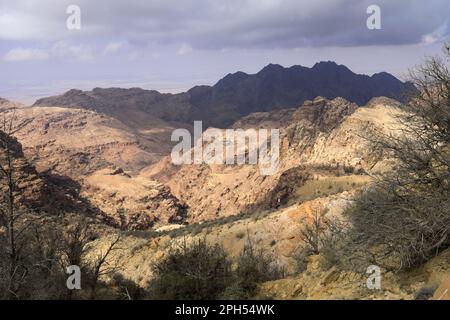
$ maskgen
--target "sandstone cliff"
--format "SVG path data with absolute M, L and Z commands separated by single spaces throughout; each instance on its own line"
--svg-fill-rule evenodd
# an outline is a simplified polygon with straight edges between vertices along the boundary
M 190 165 L 174 166 L 168 157 L 141 171 L 141 175 L 165 182 L 170 188 L 173 194 L 188 206 L 188 222 L 207 220 L 241 213 L 274 208 L 312 196 L 314 192 L 338 191 L 339 188 L 348 188 L 344 182 L 345 178 L 350 185 L 368 182 L 368 175 L 388 169 L 390 161 L 374 149 L 367 137 L 369 131 L 375 129 L 385 132 L 394 132 L 397 125 L 396 116 L 399 112 L 398 102 L 384 98 L 374 99 L 366 107 L 360 107 L 341 98 L 330 100 L 319 97 L 312 101 L 308 101 L 296 110 L 273 111 L 269 114 L 261 113 L 250 115 L 238 121 L 232 128 L 280 128 L 281 135 L 280 160 L 278 170 L 274 175 L 264 176 L 256 165 Z M 315 190 L 309 191 L 311 184 Z M 249 150 L 236 150 L 245 153 Z
M 10 115 L 14 114 L 15 136 L 22 144 L 24 156 L 35 165 L 39 174 L 53 179 L 57 183 L 73 185 L 77 192 L 93 205 L 109 225 L 130 229 L 138 229 L 149 228 L 156 224 L 181 223 L 185 214 L 184 206 L 163 186 L 157 182 L 139 178 L 135 179 L 130 176 L 149 164 L 154 163 L 170 150 L 170 136 L 168 128 L 162 129 L 157 128 L 140 131 L 106 115 L 83 109 L 34 107 L 11 110 Z M 124 172 L 113 176 L 110 172 Z M 52 196 L 49 192 L 48 197 Z

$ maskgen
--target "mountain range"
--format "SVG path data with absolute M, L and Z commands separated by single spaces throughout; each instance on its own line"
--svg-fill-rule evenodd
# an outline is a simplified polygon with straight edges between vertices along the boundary
M 229 74 L 212 86 L 196 86 L 186 92 L 175 94 L 166 94 L 156 91 L 137 88 L 124 89 L 116 88 L 96 88 L 91 91 L 71 90 L 61 95 L 39 99 L 33 106 L 55 106 L 84 108 L 110 115 L 135 126 L 144 121 L 148 124 L 158 119 L 167 122 L 190 124 L 195 120 L 202 120 L 205 127 L 211 126 L 221 128 L 227 127 L 242 117 L 254 112 L 263 112 L 296 107 L 320 95 L 328 99 L 340 97 L 363 106 L 373 97 L 383 96 L 403 102 L 415 89 L 411 83 L 401 81 L 389 73 L 383 72 L 369 76 L 354 73 L 345 66 L 328 61 L 315 64 L 312 68 L 294 66 L 287 68 L 274 64 L 270 64 L 254 75 L 241 72 Z

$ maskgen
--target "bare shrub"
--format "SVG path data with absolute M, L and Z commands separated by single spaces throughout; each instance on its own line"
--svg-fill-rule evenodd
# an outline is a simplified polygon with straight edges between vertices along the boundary
M 302 222 L 303 226 L 300 232 L 300 239 L 304 245 L 304 248 L 310 252 L 310 254 L 319 254 L 324 246 L 335 241 L 343 231 L 343 222 L 335 218 L 334 220 L 326 217 L 328 210 L 321 210 L 313 213 L 312 217 L 310 219 L 304 218 Z
M 91 263 L 85 258 L 89 250 L 87 245 L 93 238 L 93 234 L 90 230 L 90 223 L 86 218 L 72 215 L 50 215 L 44 212 L 35 212 L 32 207 L 26 205 L 26 189 L 28 176 L 25 171 L 30 167 L 26 162 L 20 143 L 14 138 L 16 117 L 14 111 L 0 112 L 0 190 L 2 194 L 0 201 L 0 298 L 7 299 L 71 299 L 73 291 L 68 290 L 66 286 L 66 267 L 70 265 L 78 265 L 83 271 L 84 284 L 91 289 L 90 298 L 95 298 L 97 285 L 101 276 L 117 271 L 116 266 L 111 265 L 107 260 L 109 254 L 116 249 L 119 238 L 113 241 L 106 251 Z
M 184 299 L 192 300 L 231 299 L 248 299 L 253 296 L 259 283 L 284 277 L 285 273 L 284 268 L 279 266 L 273 256 L 255 247 L 249 239 L 237 259 L 230 258 L 222 247 L 218 245 L 209 245 L 203 237 L 189 246 L 185 243 L 172 249 L 165 258 L 154 265 L 154 271 L 155 277 L 151 285 L 150 298 L 175 300 Z
M 247 299 L 252 297 L 259 283 L 284 278 L 287 270 L 278 264 L 274 256 L 266 252 L 261 248 L 256 248 L 250 238 L 248 237 L 247 242 L 237 259 L 236 263 L 236 267 L 234 271 L 234 285 L 230 288 L 234 290 L 235 295 L 233 296 L 229 290 L 225 293 L 229 293 L 223 298 L 231 299 Z M 240 295 L 236 294 L 240 291 Z
M 450 47 L 446 46 L 446 56 L 429 59 L 422 65 L 411 72 L 411 77 L 419 93 L 411 98 L 397 118 L 401 126 L 398 131 L 388 134 L 377 131 L 372 133 L 374 146 L 396 161 L 395 168 L 383 177 L 371 191 L 359 199 L 354 207 L 349 211 L 355 227 L 355 238 L 362 238 L 372 246 L 373 259 L 386 262 L 392 267 L 407 268 L 423 263 L 450 246 L 450 74 L 448 62 L 450 55 Z
M 200 239 L 191 245 L 184 243 L 171 249 L 166 258 L 157 263 L 153 266 L 155 278 L 152 284 L 151 298 L 156 299 L 163 299 L 176 300 L 181 299 L 196 300 L 217 299 L 229 284 L 232 278 L 231 263 L 222 247 L 218 245 L 212 246 L 208 245 L 205 239 Z

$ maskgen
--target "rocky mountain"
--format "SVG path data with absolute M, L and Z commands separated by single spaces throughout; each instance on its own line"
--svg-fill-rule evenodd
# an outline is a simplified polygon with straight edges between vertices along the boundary
M 356 195 L 370 183 L 373 175 L 390 168 L 391 160 L 378 153 L 365 137 L 373 128 L 394 134 L 399 125 L 395 116 L 402 112 L 398 102 L 388 98 L 376 98 L 361 106 L 342 98 L 329 99 L 317 97 L 295 108 L 252 113 L 236 121 L 230 128 L 281 128 L 280 169 L 272 176 L 262 176 L 258 167 L 246 165 L 192 165 L 174 166 L 169 157 L 163 157 L 165 150 L 153 154 L 149 137 L 115 117 L 83 108 L 41 107 L 15 109 L 18 121 L 15 135 L 23 145 L 13 138 L 20 178 L 21 203 L 34 209 L 57 213 L 61 210 L 78 214 L 92 214 L 117 229 L 144 230 L 139 232 L 122 232 L 121 249 L 113 251 L 107 262 L 119 266 L 118 275 L 146 290 L 154 276 L 149 266 L 165 257 L 174 245 L 190 244 L 199 239 L 207 239 L 209 244 L 221 244 L 231 257 L 237 257 L 250 237 L 255 246 L 275 256 L 279 264 L 286 268 L 289 277 L 260 284 L 254 298 L 269 299 L 414 299 L 418 292 L 433 286 L 439 287 L 435 294 L 435 299 L 441 299 L 446 291 L 449 251 L 444 252 L 420 268 L 399 273 L 383 270 L 383 285 L 381 290 L 368 290 L 365 286 L 367 274 L 330 267 L 322 254 L 309 256 L 304 272 L 295 273 L 299 259 L 300 232 L 315 214 L 324 212 L 327 218 L 339 220 L 345 217 L 344 212 L 354 201 Z M 89 244 L 95 256 L 106 250 L 115 231 L 109 230 Z M 37 171 L 30 162 L 37 164 Z
M 88 201 L 79 195 L 80 189 L 78 183 L 69 178 L 52 174 L 38 172 L 25 156 L 21 145 L 16 138 L 9 136 L 4 132 L 0 130 L 0 160 L 3 166 L 7 167 L 6 157 L 6 144 L 12 154 L 13 162 L 12 162 L 14 173 L 13 178 L 16 185 L 15 196 L 17 205 L 23 208 L 27 208 L 35 212 L 44 212 L 50 214 L 59 214 L 63 212 L 89 215 L 94 216 L 99 213 Z M 5 174 L 0 174 L 0 190 L 3 196 L 6 194 Z
M 386 98 L 376 98 L 361 107 L 342 98 L 330 99 L 319 97 L 295 109 L 251 114 L 233 125 L 239 128 L 282 128 L 282 147 L 279 171 L 274 176 L 262 176 L 256 167 L 232 165 L 193 165 L 173 166 L 169 158 L 164 158 L 158 163 L 142 170 L 140 176 L 164 182 L 176 197 L 187 204 L 187 224 L 160 228 L 151 233 L 129 234 L 124 240 L 126 249 L 113 255 L 111 262 L 121 263 L 120 275 L 146 289 L 154 277 L 152 270 L 146 267 L 164 258 L 175 245 L 188 245 L 203 238 L 211 245 L 220 244 L 231 257 L 238 256 L 249 239 L 257 247 L 275 256 L 278 263 L 286 268 L 287 277 L 259 285 L 255 298 L 262 299 L 415 299 L 423 293 L 431 292 L 432 299 L 445 299 L 448 290 L 449 258 L 450 251 L 443 252 L 419 268 L 399 272 L 382 269 L 383 285 L 380 290 L 369 290 L 366 285 L 368 276 L 363 270 L 340 268 L 331 264 L 325 253 L 308 256 L 302 271 L 298 271 L 298 264 L 301 259 L 298 254 L 302 246 L 301 231 L 318 214 L 322 214 L 332 221 L 346 220 L 345 210 L 354 203 L 355 198 L 372 180 L 372 176 L 389 169 L 393 161 L 378 153 L 364 137 L 373 129 L 395 134 L 400 126 L 395 117 L 402 112 L 399 102 Z M 111 239 L 101 238 L 92 245 L 103 251 Z
M 382 127 L 393 120 L 389 115 L 398 103 L 388 99 L 374 99 L 365 108 L 341 98 L 330 100 L 320 97 L 313 100 L 306 100 L 299 108 L 253 113 L 237 121 L 230 128 L 281 128 L 281 158 L 278 172 L 271 176 L 262 176 L 258 167 L 247 165 L 196 165 L 174 166 L 168 156 L 172 145 L 159 134 L 163 131 L 167 136 L 170 127 L 155 131 L 135 128 L 117 118 L 104 113 L 85 109 L 54 107 L 38 107 L 18 108 L 14 110 L 17 119 L 15 136 L 22 143 L 24 155 L 44 174 L 70 179 L 77 184 L 77 192 L 98 209 L 111 225 L 132 229 L 144 229 L 176 223 L 196 222 L 278 207 L 299 199 L 307 199 L 315 196 L 305 191 L 313 179 L 322 179 L 321 184 L 329 183 L 339 185 L 349 182 L 358 185 L 368 180 L 362 173 L 376 170 L 382 162 L 361 137 L 368 126 Z M 348 178 L 334 178 L 345 170 L 352 170 Z
M 344 66 L 331 62 L 319 62 L 311 68 L 296 66 L 285 68 L 279 65 L 270 64 L 254 75 L 241 72 L 227 75 L 213 86 L 198 86 L 179 94 L 167 94 L 136 88 L 126 89 L 112 88 L 106 89 L 96 88 L 90 91 L 71 90 L 62 95 L 39 99 L 33 106 L 57 106 L 89 109 L 115 117 L 131 127 L 154 126 L 161 127 L 161 121 L 168 123 L 176 122 L 190 125 L 195 120 L 204 120 L 205 127 L 210 126 L 225 128 L 244 116 L 257 112 L 268 112 L 274 110 L 296 107 L 320 95 L 330 100 L 339 96 L 363 106 L 373 97 L 384 96 L 403 101 L 409 92 L 414 91 L 414 87 L 409 83 L 402 82 L 390 74 L 383 72 L 371 76 L 356 74 Z
M 140 131 L 126 125 L 119 120 L 100 113 L 84 109 L 49 107 L 27 107 L 14 110 L 14 135 L 21 143 L 21 151 L 26 158 L 36 166 L 36 174 L 52 178 L 55 183 L 74 186 L 76 193 L 96 209 L 96 214 L 110 225 L 127 229 L 152 228 L 155 224 L 182 223 L 185 215 L 185 208 L 170 192 L 168 188 L 155 181 L 131 177 L 147 166 L 156 162 L 163 156 L 170 152 L 170 142 L 165 138 L 168 134 L 160 135 L 165 129 L 150 129 Z M 48 198 L 53 195 L 49 191 Z
M 165 182 L 175 196 L 188 206 L 188 221 L 195 222 L 262 210 L 276 208 L 297 201 L 304 201 L 322 194 L 334 193 L 362 185 L 371 180 L 366 173 L 376 173 L 388 167 L 389 161 L 376 152 L 364 137 L 369 130 L 375 128 L 389 133 L 396 124 L 394 114 L 400 112 L 397 108 L 398 102 L 385 98 L 375 98 L 362 108 L 342 98 L 328 99 L 318 97 L 312 101 L 307 101 L 296 110 L 284 110 L 252 114 L 238 121 L 232 128 L 281 128 L 281 142 L 279 168 L 275 174 L 266 176 L 261 174 L 258 166 L 248 165 L 188 165 L 174 166 L 168 157 L 141 171 L 141 175 L 160 181 Z M 245 153 L 249 150 L 240 150 Z
M 197 222 L 279 207 L 294 201 L 303 201 L 314 197 L 316 192 L 337 192 L 340 187 L 347 188 L 352 184 L 359 185 L 369 181 L 364 172 L 373 172 L 384 167 L 386 160 L 380 158 L 362 137 L 369 127 L 383 128 L 393 121 L 392 114 L 396 109 L 397 102 L 386 98 L 373 99 L 367 106 L 361 107 L 342 98 L 328 99 L 318 96 L 313 100 L 307 100 L 298 108 L 253 113 L 235 122 L 231 127 L 237 129 L 260 128 L 281 128 L 281 144 L 279 169 L 275 175 L 263 176 L 258 167 L 250 165 L 194 165 L 174 166 L 169 156 L 171 145 L 168 138 L 171 126 L 156 129 L 130 126 L 132 119 L 124 120 L 100 112 L 72 107 L 37 107 L 19 108 L 14 111 L 17 118 L 15 137 L 22 143 L 25 156 L 36 165 L 38 172 L 67 178 L 77 182 L 79 193 L 97 207 L 112 225 L 132 229 L 147 229 L 175 223 Z M 329 190 L 324 190 L 324 184 L 337 185 Z M 311 182 L 319 178 L 321 182 Z
M 129 126 L 114 118 L 84 109 L 62 108 L 40 108 L 32 107 L 15 110 L 17 131 L 14 135 L 23 143 L 25 153 L 36 165 L 40 171 L 52 170 L 50 171 L 75 178 L 92 173 L 100 169 L 113 166 L 122 168 L 128 171 L 137 172 L 142 168 L 156 162 L 170 151 L 170 142 L 165 135 L 160 135 L 157 128 L 153 130 L 149 127 L 148 132 L 141 131 Z

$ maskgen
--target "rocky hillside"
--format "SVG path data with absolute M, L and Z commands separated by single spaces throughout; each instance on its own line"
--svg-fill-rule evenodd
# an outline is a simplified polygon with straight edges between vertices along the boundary
M 396 273 L 391 271 L 382 273 L 382 288 L 378 290 L 369 290 L 366 285 L 367 275 L 351 271 L 343 271 L 334 267 L 328 268 L 322 256 L 316 255 L 309 257 L 306 271 L 298 275 L 284 279 L 263 283 L 260 287 L 256 299 L 297 300 L 425 300 L 450 300 L 449 292 L 450 282 L 449 274 L 450 250 L 447 251 L 429 261 L 423 266 L 410 271 Z
M 146 179 L 135 179 L 130 176 L 137 173 L 141 169 L 157 161 L 170 150 L 170 144 L 167 140 L 168 128 L 163 128 L 145 131 L 138 131 L 111 117 L 84 109 L 27 107 L 14 110 L 15 118 L 15 137 L 22 143 L 24 156 L 35 165 L 39 174 L 51 177 L 58 183 L 73 185 L 76 189 L 77 194 L 81 194 L 97 211 L 109 225 L 126 229 L 144 229 L 163 224 L 183 222 L 185 214 L 184 206 L 160 183 Z
M 370 147 L 363 134 L 371 127 L 389 131 L 398 102 L 384 98 L 374 99 L 365 108 L 341 98 L 330 100 L 318 96 L 313 100 L 308 100 L 299 108 L 253 113 L 237 121 L 231 128 L 281 128 L 280 164 L 276 174 L 268 176 L 262 175 L 259 167 L 250 165 L 196 165 L 174 166 L 168 154 L 171 146 L 166 140 L 171 128 L 166 127 L 155 130 L 131 127 L 117 118 L 102 113 L 84 109 L 53 107 L 16 108 L 17 123 L 15 135 L 23 145 L 24 153 L 41 173 L 68 178 L 76 182 L 79 192 L 103 213 L 111 225 L 128 229 L 145 229 L 169 224 L 210 220 L 260 210 L 272 209 L 292 203 L 314 198 L 318 192 L 329 194 L 367 183 L 368 179 L 366 173 L 384 169 L 387 162 Z
M 7 167 L 6 156 L 6 144 L 12 154 L 14 175 L 13 176 L 16 185 L 15 196 L 17 205 L 23 208 L 27 208 L 35 212 L 43 212 L 51 214 L 59 214 L 63 212 L 83 214 L 93 216 L 101 214 L 96 208 L 90 205 L 89 201 L 83 198 L 79 195 L 80 189 L 77 183 L 69 178 L 56 175 L 39 173 L 32 164 L 30 164 L 23 153 L 22 146 L 16 139 L 7 135 L 0 129 L 0 159 L 2 166 Z M 6 178 L 3 172 L 0 177 L 1 194 L 6 195 Z
M 383 158 L 370 146 L 370 142 L 365 138 L 365 133 L 374 128 L 390 133 L 396 124 L 394 115 L 399 112 L 395 101 L 384 98 L 373 99 L 366 107 L 360 107 L 341 98 L 330 100 L 319 97 L 312 101 L 307 101 L 296 110 L 287 110 L 253 114 L 238 121 L 233 127 L 240 128 L 281 127 L 281 144 L 279 168 L 275 175 L 263 176 L 258 167 L 250 165 L 190 165 L 174 166 L 168 157 L 140 172 L 142 176 L 165 182 L 175 196 L 188 205 L 188 221 L 212 220 L 221 217 L 258 210 L 271 209 L 296 201 L 301 201 L 323 194 L 332 193 L 369 182 L 367 173 L 375 173 L 386 169 L 390 161 Z
M 25 106 L 24 105 L 20 103 L 10 101 L 6 99 L 0 97 L 0 111 L 4 110 L 21 108 Z
M 116 119 L 95 112 L 82 109 L 52 108 L 23 108 L 15 111 L 18 120 L 16 125 L 18 129 L 16 136 L 23 144 L 25 153 L 37 166 L 40 171 L 49 170 L 76 178 L 81 175 L 85 175 L 94 172 L 99 169 L 111 166 L 121 167 L 129 171 L 138 171 L 142 168 L 157 161 L 170 150 L 170 143 L 165 135 L 160 135 L 155 128 L 155 133 L 149 132 L 139 132 Z
M 299 66 L 284 68 L 279 65 L 269 65 L 256 74 L 248 74 L 241 72 L 227 75 L 213 86 L 201 86 L 195 87 L 184 93 L 176 94 L 166 94 L 137 88 L 127 89 L 112 88 L 106 89 L 96 88 L 90 91 L 71 90 L 62 95 L 40 99 L 33 106 L 57 106 L 89 109 L 115 117 L 131 127 L 154 126 L 162 121 L 170 123 L 175 122 L 191 125 L 194 120 L 203 120 L 205 127 L 210 126 L 225 128 L 244 116 L 257 112 L 263 112 L 300 106 L 304 101 L 320 96 L 330 99 L 340 97 L 364 106 L 372 97 L 383 96 L 403 101 L 408 92 L 415 90 L 411 84 L 402 82 L 388 73 L 379 73 L 372 76 L 355 74 L 345 66 L 330 62 L 321 62 L 310 68 Z
M 446 251 L 423 266 L 413 270 L 398 272 L 390 270 L 382 270 L 382 288 L 378 290 L 369 290 L 366 285 L 367 274 L 351 270 L 343 270 L 328 265 L 323 255 L 314 255 L 309 257 L 303 272 L 298 272 L 299 254 L 302 243 L 299 237 L 301 229 L 314 214 L 326 210 L 328 217 L 335 219 L 341 218 L 343 211 L 352 201 L 355 192 L 344 192 L 333 196 L 322 197 L 299 204 L 295 204 L 282 209 L 256 212 L 252 215 L 183 226 L 171 230 L 161 229 L 156 232 L 125 236 L 123 243 L 124 249 L 114 252 L 109 263 L 120 263 L 122 267 L 119 272 L 124 278 L 137 284 L 146 290 L 154 276 L 149 265 L 165 257 L 170 250 L 178 245 L 189 244 L 204 238 L 212 245 L 220 243 L 231 257 L 237 257 L 249 238 L 256 247 L 274 255 L 279 263 L 285 266 L 288 274 L 286 278 L 261 284 L 254 299 L 296 299 L 300 300 L 311 299 L 348 299 L 409 300 L 424 297 L 438 300 L 448 299 L 450 251 Z M 93 244 L 99 251 L 104 250 L 110 242 L 110 236 L 96 240 Z
M 141 177 L 132 177 L 120 169 L 113 170 L 109 169 L 105 169 L 97 171 L 93 174 L 86 177 L 83 181 L 82 195 L 88 199 L 92 204 L 104 212 L 108 219 L 109 224 L 121 229 L 134 230 L 143 230 L 171 224 L 182 224 L 186 217 L 187 211 L 184 205 L 170 192 L 169 188 L 158 182 Z

